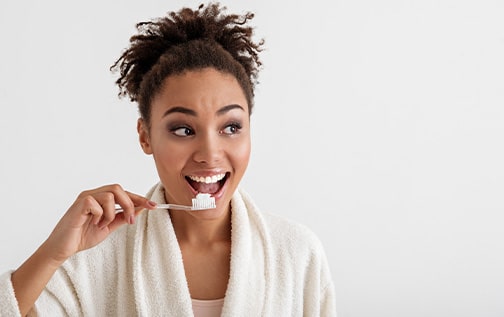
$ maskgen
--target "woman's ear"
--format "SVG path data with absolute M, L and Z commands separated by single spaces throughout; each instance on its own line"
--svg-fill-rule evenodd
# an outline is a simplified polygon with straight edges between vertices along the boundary
M 139 135 L 139 141 L 142 148 L 145 154 L 149 154 L 147 155 L 153 154 L 150 140 L 150 136 L 148 127 L 145 121 L 141 118 L 139 118 L 137 122 L 137 131 Z

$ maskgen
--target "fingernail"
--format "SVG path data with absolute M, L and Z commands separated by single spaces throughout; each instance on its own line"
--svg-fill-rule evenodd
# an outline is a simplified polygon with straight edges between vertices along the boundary
M 157 205 L 158 204 L 152 201 L 148 201 L 148 205 L 152 207 L 156 207 Z
M 129 219 L 129 223 L 132 224 L 136 223 L 135 222 L 135 218 L 132 214 Z

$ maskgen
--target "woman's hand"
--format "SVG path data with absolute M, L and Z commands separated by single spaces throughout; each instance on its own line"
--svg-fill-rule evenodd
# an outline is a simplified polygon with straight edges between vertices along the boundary
M 157 205 L 141 196 L 124 191 L 119 185 L 110 185 L 91 190 L 82 192 L 61 219 L 45 242 L 12 274 L 11 280 L 22 317 L 27 314 L 54 273 L 67 258 L 78 252 L 92 247 L 100 243 L 112 232 L 125 223 L 133 224 L 136 216 L 144 209 L 152 209 Z M 123 211 L 116 214 L 115 205 L 120 205 Z
M 47 252 L 46 256 L 48 256 L 55 261 L 61 263 L 74 254 L 80 251 L 88 249 L 100 243 L 112 232 L 124 224 L 133 224 L 137 215 L 144 209 L 153 209 L 156 204 L 141 196 L 126 191 L 119 185 L 109 185 L 82 192 L 58 223 L 49 237 L 41 247 Z M 123 211 L 116 213 L 116 204 L 120 205 Z

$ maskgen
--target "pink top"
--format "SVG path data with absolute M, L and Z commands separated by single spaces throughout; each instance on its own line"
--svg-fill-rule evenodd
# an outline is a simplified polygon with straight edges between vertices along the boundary
M 192 299 L 192 306 L 195 317 L 221 317 L 222 308 L 224 303 L 224 298 L 221 299 L 209 300 L 200 300 Z

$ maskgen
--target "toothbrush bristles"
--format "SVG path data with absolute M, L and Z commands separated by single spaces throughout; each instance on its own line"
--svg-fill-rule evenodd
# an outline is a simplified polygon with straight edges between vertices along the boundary
M 210 196 L 210 194 L 204 194 L 200 193 L 198 194 L 197 194 L 196 198 L 192 199 L 192 209 L 194 210 L 198 210 L 211 209 L 216 208 L 215 198 Z

